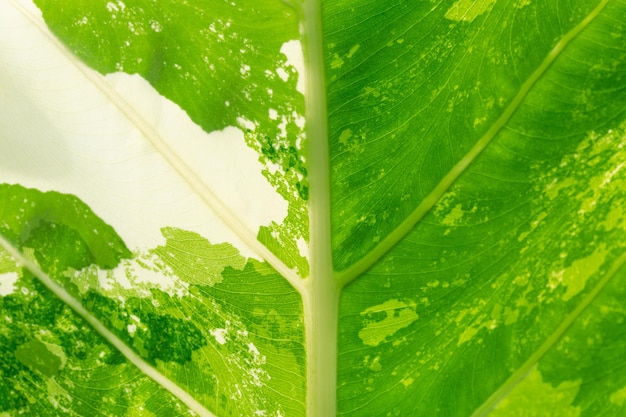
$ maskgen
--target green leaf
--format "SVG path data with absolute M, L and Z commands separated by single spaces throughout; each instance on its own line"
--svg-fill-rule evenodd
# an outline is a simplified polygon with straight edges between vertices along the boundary
M 536 1 L 532 0 L 378 1 L 94 1 L 10 0 L 0 4 L 0 343 L 0 415 L 207 416 L 576 416 L 621 415 L 626 407 L 624 300 L 626 293 L 626 2 L 619 0 Z

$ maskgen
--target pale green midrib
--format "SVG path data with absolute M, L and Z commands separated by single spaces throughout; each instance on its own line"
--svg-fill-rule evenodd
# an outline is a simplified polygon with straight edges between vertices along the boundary
M 4 248 L 19 264 L 27 268 L 41 283 L 85 321 L 101 336 L 114 347 L 131 363 L 135 366 L 145 375 L 153 380 L 160 386 L 168 391 L 201 417 L 217 417 L 196 400 L 186 391 L 164 375 L 137 354 L 111 331 L 90 312 L 84 308 L 80 301 L 75 298 L 61 286 L 55 282 L 32 261 L 27 258 L 0 234 L 0 247 Z
M 500 401 L 528 374 L 532 367 L 536 365 L 562 337 L 565 333 L 591 304 L 608 284 L 626 264 L 626 251 L 617 259 L 611 268 L 586 297 L 582 301 L 564 320 L 557 328 L 533 354 L 501 385 L 499 389 L 492 394 L 470 417 L 486 416 L 493 408 Z
M 289 267 L 264 245 L 259 242 L 256 238 L 240 220 L 230 212 L 228 208 L 176 153 L 172 150 L 155 130 L 136 111 L 105 82 L 101 75 L 92 70 L 75 57 L 73 53 L 49 31 L 45 23 L 39 18 L 35 16 L 14 0 L 10 0 L 12 4 L 48 38 L 51 44 L 61 51 L 67 58 L 80 72 L 91 83 L 112 103 L 116 106 L 119 110 L 152 146 L 201 199 L 213 213 L 214 213 L 247 245 L 273 267 L 277 271 L 298 291 L 302 292 L 304 288 L 304 280 L 298 276 L 296 272 Z
M 573 40 L 597 17 L 610 0 L 602 0 L 582 21 L 562 37 L 539 66 L 521 86 L 519 91 L 501 115 L 490 128 L 477 142 L 464 157 L 455 164 L 447 174 L 424 199 L 408 217 L 367 254 L 349 267 L 336 273 L 336 277 L 341 286 L 345 286 L 370 268 L 409 233 L 424 216 L 430 211 L 443 195 L 475 159 L 479 156 L 506 125 L 531 91 L 534 86 L 566 48 L 569 43 Z
M 302 12 L 303 32 L 302 33 L 306 67 L 306 105 L 307 165 L 310 188 L 309 203 L 310 233 L 310 275 L 306 282 L 306 290 L 301 293 L 303 301 L 306 339 L 307 377 L 307 386 L 306 413 L 307 417 L 332 417 L 336 416 L 337 366 L 337 347 L 338 313 L 340 289 L 334 278 L 332 260 L 330 209 L 330 162 L 328 144 L 328 119 L 326 97 L 326 86 L 321 11 L 321 0 L 304 0 Z

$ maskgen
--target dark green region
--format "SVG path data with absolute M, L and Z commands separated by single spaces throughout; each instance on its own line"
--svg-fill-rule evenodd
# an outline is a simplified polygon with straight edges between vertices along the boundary
M 11 241 L 18 249 L 29 248 L 33 249 L 37 260 L 45 271 L 51 275 L 63 273 L 67 268 L 80 269 L 93 264 L 105 269 L 111 269 L 118 265 L 122 258 L 130 258 L 131 253 L 113 228 L 100 219 L 88 206 L 74 196 L 51 191 L 43 192 L 18 185 L 0 184 L 0 234 Z
M 25 271 L 14 293 L 0 298 L 0 345 L 3 353 L 0 357 L 0 413 L 6 412 L 10 415 L 41 416 L 117 416 L 133 415 L 139 405 L 158 416 L 177 416 L 188 415 L 185 407 L 130 363 L 69 308 L 52 294 L 35 278 Z
M 301 97 L 295 97 L 295 76 L 287 83 L 276 74 L 268 76 L 266 70 L 280 67 L 286 60 L 279 50 L 286 41 L 299 38 L 298 23 L 293 9 L 278 1 L 261 2 L 249 0 L 235 2 L 199 0 L 191 2 L 179 0 L 158 1 L 144 0 L 72 2 L 37 0 L 36 3 L 51 30 L 91 67 L 104 74 L 120 71 L 140 74 L 160 93 L 182 107 L 193 120 L 209 132 L 222 129 L 227 126 L 238 125 L 237 118 L 248 114 L 255 108 L 266 108 L 264 114 L 254 114 L 248 117 L 267 119 L 267 108 L 274 108 L 281 114 L 281 105 L 289 114 Z
M 280 143 L 266 135 L 261 142 L 261 152 L 270 162 L 281 165 L 283 172 L 288 173 L 293 170 L 297 173 L 301 174 L 303 178 L 307 178 L 307 170 L 304 163 L 301 158 L 296 147 L 291 146 L 287 143 Z M 302 200 L 307 201 L 309 193 L 307 181 L 299 181 L 295 183 L 298 194 Z M 297 126 L 291 126 L 292 136 L 298 136 Z
M 21 363 L 42 374 L 47 377 L 57 375 L 62 366 L 62 362 L 60 357 L 51 352 L 47 346 L 42 342 L 36 339 L 33 339 L 28 342 L 18 347 L 14 352 L 15 356 Z
M 123 307 L 119 302 L 91 291 L 86 296 L 82 303 L 110 329 L 115 331 L 128 345 L 133 347 L 143 357 L 155 366 L 156 360 L 177 362 L 181 364 L 191 361 L 192 352 L 206 345 L 205 337 L 202 333 L 193 323 L 191 319 L 182 319 L 167 315 L 159 314 L 159 311 L 166 311 L 171 303 L 171 297 L 162 291 L 154 289 L 151 291 L 152 297 L 148 299 L 138 298 L 131 298 L 125 301 Z M 128 329 L 131 315 L 139 318 L 142 326 L 130 335 Z M 154 304 L 160 305 L 158 310 Z
M 41 269 L 78 299 L 89 312 L 148 362 L 211 409 L 226 415 L 248 415 L 265 406 L 269 397 L 285 416 L 302 414 L 305 380 L 302 308 L 299 296 L 279 274 L 265 264 L 244 258 L 228 243 L 213 244 L 196 233 L 173 228 L 163 228 L 166 244 L 133 258 L 119 236 L 76 197 L 53 192 L 48 193 L 3 184 L 0 188 L 0 230 L 27 257 L 31 254 Z M 141 406 L 159 416 L 178 416 L 186 413 L 186 407 L 182 406 L 114 348 L 27 270 L 20 269 L 5 252 L 0 273 L 17 273 L 18 278 L 11 293 L 0 298 L 0 348 L 7 353 L 0 358 L 0 413 L 33 415 L 120 416 L 132 414 L 134 408 Z M 171 280 L 187 290 L 186 294 L 168 293 L 157 284 L 148 286 L 140 281 L 142 267 L 160 273 L 164 284 Z M 115 267 L 131 281 L 131 287 L 122 287 L 106 268 Z M 112 289 L 107 290 L 98 285 L 97 273 L 107 274 Z M 249 399 L 244 404 L 234 400 L 239 392 Z M 223 330 L 225 341 L 217 334 Z

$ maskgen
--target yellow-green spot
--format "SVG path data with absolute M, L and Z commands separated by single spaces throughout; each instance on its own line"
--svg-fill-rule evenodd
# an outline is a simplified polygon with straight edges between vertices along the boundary
M 610 231 L 616 228 L 620 228 L 626 231 L 626 218 L 624 215 L 624 209 L 619 200 L 611 207 L 609 212 L 606 217 L 605 221 L 600 224 L 606 229 L 604 230 Z
M 331 62 L 331 68 L 334 69 L 339 69 L 343 66 L 344 62 L 344 60 L 336 53 L 335 53 Z
M 381 320 L 365 320 L 365 325 L 359 332 L 359 336 L 364 344 L 371 346 L 377 346 L 386 339 L 402 329 L 407 327 L 419 318 L 416 312 L 416 305 L 406 303 L 397 299 L 392 299 L 378 305 L 368 308 L 361 313 L 362 316 L 372 316 L 378 313 L 384 313 L 385 317 Z
M 527 377 L 518 384 L 513 389 L 492 411 L 488 416 L 493 417 L 579 417 L 582 411 L 580 407 L 572 405 L 582 383 L 582 379 L 562 382 L 556 387 L 549 383 L 543 381 L 541 373 L 535 367 Z
M 345 129 L 345 131 L 344 129 L 340 135 L 339 140 L 339 142 L 343 145 L 347 145 L 349 140 L 352 136 L 352 130 L 350 129 Z
M 360 48 L 360 44 L 355 44 L 350 50 L 347 56 L 347 58 L 351 58 L 358 50 Z
M 598 271 L 603 264 L 608 253 L 608 250 L 605 244 L 601 244 L 591 255 L 573 262 L 569 267 L 562 271 L 562 283 L 568 287 L 562 298 L 564 301 L 568 301 L 583 290 L 588 279 Z
M 482 329 L 493 330 L 497 327 L 502 310 L 501 311 L 501 306 L 496 305 L 493 310 L 489 317 L 485 314 L 481 314 L 473 323 L 466 327 L 460 335 L 456 345 L 459 346 L 473 339 L 476 334 Z
M 516 323 L 519 316 L 519 310 L 515 309 L 516 310 L 509 308 L 511 307 L 505 307 L 504 314 L 504 324 L 506 325 L 510 325 Z
M 459 0 L 453 4 L 450 9 L 446 12 L 445 17 L 450 20 L 471 22 L 481 15 L 491 10 L 495 4 L 496 0 Z
M 625 404 L 626 400 L 626 386 L 625 386 L 620 389 L 612 393 L 609 398 L 611 403 L 621 407 Z
M 457 204 L 446 216 L 443 220 L 441 224 L 448 226 L 452 226 L 458 224 L 461 218 L 463 217 L 464 213 L 461 204 Z
M 371 371 L 377 372 L 381 370 L 382 369 L 382 365 L 380 363 L 380 358 L 381 357 L 377 356 L 372 361 L 369 367 Z
M 408 388 L 414 382 L 414 378 L 410 377 L 405 377 L 400 381 L 405 388 Z
M 457 347 L 467 342 L 473 338 L 478 332 L 479 328 L 469 326 L 471 327 L 467 327 L 459 337 L 459 339 L 457 343 Z

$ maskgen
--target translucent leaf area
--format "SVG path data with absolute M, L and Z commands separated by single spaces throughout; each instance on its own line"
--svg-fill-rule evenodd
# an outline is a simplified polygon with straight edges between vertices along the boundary
M 258 152 L 263 174 L 288 206 L 282 217 L 256 230 L 250 225 L 252 232 L 291 268 L 306 276 L 308 269 L 305 250 L 308 234 L 306 203 L 308 196 L 307 174 L 302 154 L 304 118 L 302 55 L 298 40 L 298 23 L 293 10 L 280 1 L 260 2 L 195 1 L 190 3 L 181 1 L 155 2 L 149 0 L 128 2 L 119 1 L 73 2 L 59 6 L 57 1 L 35 1 L 51 30 L 81 59 L 102 74 L 121 73 L 141 75 L 160 94 L 180 106 L 193 122 L 209 133 L 235 127 L 241 131 L 247 145 Z M 202 158 L 194 162 L 194 155 L 185 155 L 191 145 L 181 146 L 181 140 L 175 134 L 167 142 L 208 183 L 215 181 L 215 170 L 204 170 Z M 243 198 L 230 206 L 268 204 Z M 203 152 L 212 152 L 220 145 L 214 143 Z M 240 153 L 240 149 L 233 149 L 232 154 Z M 236 176 L 241 174 L 236 171 L 228 174 Z
M 620 416 L 626 413 L 626 98 L 626 0 L 346 1 L 99 0 L 95 1 L 9 0 L 0 3 L 0 350 L 0 416 L 72 416 L 451 417 L 579 417 Z

